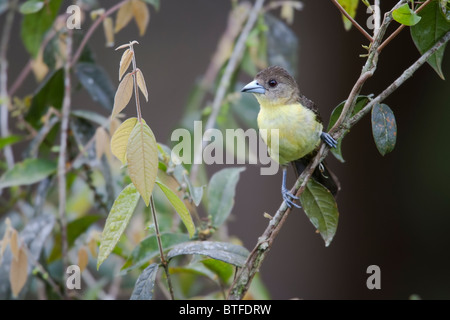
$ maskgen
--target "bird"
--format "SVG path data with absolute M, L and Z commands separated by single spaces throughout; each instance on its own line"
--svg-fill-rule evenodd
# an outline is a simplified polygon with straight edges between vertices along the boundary
M 292 205 L 302 208 L 293 201 L 300 199 L 291 193 L 286 186 L 287 169 L 291 163 L 298 177 L 312 158 L 316 155 L 321 141 L 331 148 L 337 148 L 337 142 L 330 134 L 323 131 L 323 123 L 315 104 L 301 93 L 295 79 L 283 68 L 279 66 L 271 66 L 255 74 L 255 79 L 243 87 L 241 93 L 252 93 L 258 101 L 260 108 L 257 118 L 257 123 L 261 134 L 262 128 L 268 133 L 260 136 L 268 147 L 269 156 L 280 164 L 283 171 L 281 191 L 283 199 L 290 209 Z M 314 171 L 312 178 L 324 186 L 335 196 L 340 188 L 338 179 L 326 166 L 323 161 Z M 278 129 L 278 144 L 275 148 L 271 148 L 272 136 L 273 129 Z

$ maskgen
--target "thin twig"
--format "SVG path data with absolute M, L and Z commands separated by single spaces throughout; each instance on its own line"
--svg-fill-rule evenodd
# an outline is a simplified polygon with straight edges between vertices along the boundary
M 264 0 L 256 0 L 250 12 L 246 23 L 237 41 L 226 67 L 217 90 L 215 97 L 213 101 L 211 114 L 210 114 L 205 126 L 205 131 L 214 127 L 219 113 L 233 74 L 238 64 L 242 57 L 245 48 L 245 44 L 250 32 L 252 29 L 257 19 L 259 13 L 264 3 Z M 195 182 L 198 172 L 199 165 L 201 162 L 202 153 L 205 141 L 200 141 L 201 145 L 194 146 L 194 162 L 191 168 L 191 180 Z
M 161 264 L 162 264 L 165 271 L 166 277 L 167 278 L 170 295 L 172 300 L 174 300 L 174 296 L 172 284 L 169 271 L 168 264 L 167 260 L 165 258 L 161 238 L 161 233 L 160 233 L 157 219 L 155 206 L 154 203 L 153 196 L 151 196 L 151 208 L 152 216 L 155 228 L 156 235 L 158 246 L 160 253 Z
M 16 9 L 18 0 L 14 0 L 10 2 L 9 11 L 6 17 L 1 40 L 0 49 L 0 100 L 2 101 L 0 107 L 0 117 L 1 121 L 0 126 L 0 136 L 4 138 L 9 135 L 8 122 L 9 113 L 8 110 L 8 106 L 10 102 L 7 91 L 7 82 L 8 78 L 7 71 L 8 67 L 7 52 L 9 42 Z M 11 169 L 14 165 L 14 157 L 11 145 L 4 146 L 4 154 L 8 168 Z
M 70 65 L 72 50 L 72 30 L 68 29 L 66 39 L 66 60 L 64 66 L 64 96 L 61 115 L 61 129 L 60 146 L 58 164 L 58 177 L 59 211 L 59 217 L 61 228 L 62 255 L 63 267 L 63 271 L 64 273 L 68 265 L 68 253 L 67 230 L 66 203 L 66 157 L 67 143 L 69 124 L 69 120 L 71 104 L 71 84 Z
M 332 2 L 347 19 L 349 19 L 349 20 L 355 28 L 359 30 L 370 42 L 373 42 L 373 39 L 368 32 L 355 21 L 340 4 L 337 0 L 331 0 Z
M 378 52 L 381 52 L 386 45 L 392 41 L 405 27 L 406 26 L 402 24 L 378 47 Z M 432 0 L 427 0 L 418 8 L 415 11 L 415 13 L 417 13 L 421 11 L 425 6 L 429 4 Z
M 137 79 L 137 78 L 136 55 L 135 55 L 133 43 L 130 43 L 130 44 L 129 48 L 132 53 L 132 66 L 133 70 L 132 74 L 135 99 L 136 106 L 137 110 L 137 117 L 140 124 L 142 121 L 142 117 L 140 104 L 139 95 L 139 89 Z
M 425 53 L 413 64 L 407 69 L 390 85 L 381 93 L 377 97 L 372 100 L 362 109 L 348 121 L 347 128 L 349 128 L 356 124 L 359 120 L 371 110 L 374 105 L 382 102 L 408 79 L 413 75 L 415 71 L 425 63 L 430 57 L 433 54 L 446 43 L 450 40 L 450 30 L 431 48 Z
M 12 97 L 20 87 L 23 83 L 29 74 L 32 70 L 32 58 L 30 58 L 30 59 L 24 66 L 22 70 L 19 74 L 19 75 L 10 88 L 8 92 L 8 94 Z M 51 40 L 58 32 L 59 31 L 55 29 L 55 25 L 59 24 L 60 19 L 64 19 L 65 16 L 66 18 L 66 14 L 61 14 L 63 15 L 58 16 L 53 25 L 53 26 L 49 32 L 47 32 L 43 40 L 40 45 L 39 51 L 44 50 L 45 48 Z

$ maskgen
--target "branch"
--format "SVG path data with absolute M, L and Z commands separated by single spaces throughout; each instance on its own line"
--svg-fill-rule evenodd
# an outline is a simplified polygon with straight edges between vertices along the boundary
M 64 66 L 64 96 L 61 117 L 61 127 L 60 146 L 58 162 L 58 185 L 59 207 L 58 211 L 61 228 L 62 255 L 63 267 L 63 271 L 64 273 L 68 265 L 68 257 L 67 228 L 66 205 L 66 157 L 67 143 L 69 124 L 69 119 L 71 104 L 71 87 L 70 64 L 72 52 L 72 30 L 68 29 L 67 31 L 66 44 L 66 60 Z
M 378 52 L 382 52 L 380 51 L 399 34 L 405 27 L 406 26 L 402 24 L 378 47 Z M 429 4 L 432 0 L 427 0 L 418 8 L 415 11 L 415 13 L 417 13 L 421 11 L 425 6 Z
M 106 11 L 106 12 L 96 19 L 89 29 L 86 33 L 71 61 L 71 66 L 72 66 L 77 62 L 81 55 L 83 50 L 87 43 L 90 38 L 93 34 L 96 29 L 105 18 L 109 16 L 113 13 L 118 10 L 125 4 L 130 0 L 122 0 L 122 1 L 118 3 Z
M 263 261 L 267 254 L 270 250 L 273 242 L 288 216 L 291 210 L 283 202 L 272 219 L 261 237 L 247 259 L 245 264 L 238 272 L 230 289 L 228 299 L 235 300 L 242 299 L 248 290 L 254 275 L 258 272 Z M 380 103 L 412 76 L 415 71 L 427 61 L 429 57 L 450 40 L 450 32 L 449 32 L 430 49 L 419 58 L 416 62 L 403 72 L 403 74 L 352 118 L 348 118 L 351 113 L 351 109 L 347 109 L 347 114 L 343 117 L 349 119 L 341 126 L 336 126 L 337 130 L 334 136 L 337 140 L 340 138 L 366 114 L 367 114 L 376 103 Z M 303 192 L 316 167 L 324 160 L 330 150 L 326 145 L 322 143 L 317 154 L 298 178 L 291 192 L 299 197 Z M 357 88 L 361 88 L 367 71 L 363 69 L 362 75 L 355 85 L 347 101 L 351 100 Z M 387 13 L 380 29 L 385 31 L 391 19 L 389 17 L 391 12 Z M 371 50 L 377 51 L 376 47 Z M 380 36 L 379 32 L 376 36 Z M 368 61 L 371 60 L 369 56 Z
M 413 64 L 407 69 L 390 85 L 381 93 L 377 97 L 372 100 L 359 112 L 350 119 L 349 120 L 345 128 L 350 128 L 354 125 L 366 114 L 371 110 L 374 105 L 380 103 L 384 100 L 397 89 L 419 69 L 430 57 L 433 54 L 440 48 L 450 40 L 450 30 L 431 48 L 425 53 Z
M 349 19 L 353 26 L 359 30 L 370 42 L 373 42 L 373 39 L 367 31 L 358 24 L 348 13 L 340 4 L 337 0 L 331 0 L 332 2 L 347 19 Z
M 127 2 L 130 0 L 123 0 L 115 5 L 109 9 L 103 14 L 96 19 L 87 32 L 81 42 L 71 61 L 70 65 L 73 66 L 79 59 L 81 55 L 84 48 L 96 29 L 104 19 L 112 14 L 116 11 Z M 14 94 L 22 84 L 27 77 L 31 71 L 31 58 L 24 67 L 20 73 L 16 80 L 11 87 L 9 91 L 9 95 L 13 96 Z M 53 31 L 48 33 L 44 39 L 41 45 L 41 49 L 46 47 L 49 41 L 53 38 L 57 31 Z M 68 15 L 63 13 L 56 21 L 62 16 L 65 17 Z
M 214 127 L 221 107 L 229 85 L 233 73 L 242 57 L 245 47 L 246 40 L 256 21 L 259 13 L 263 6 L 264 0 L 256 0 L 250 12 L 246 23 L 237 41 L 223 75 L 220 81 L 212 106 L 212 110 L 205 126 L 205 131 Z M 198 150 L 194 155 L 194 162 L 191 168 L 191 180 L 195 181 L 198 173 L 199 163 L 200 163 L 205 142 L 202 141 L 194 150 Z

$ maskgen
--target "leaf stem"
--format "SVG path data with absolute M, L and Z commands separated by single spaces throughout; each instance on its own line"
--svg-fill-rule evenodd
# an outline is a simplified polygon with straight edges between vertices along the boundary
M 152 216 L 155 228 L 155 230 L 158 246 L 160 253 L 160 255 L 161 263 L 165 271 L 166 277 L 167 278 L 170 295 L 172 300 L 174 300 L 174 296 L 172 284 L 169 271 L 167 259 L 166 261 L 161 240 L 161 235 L 159 229 L 156 213 L 156 211 L 154 203 L 153 196 L 152 195 L 150 199 Z
M 132 73 L 133 81 L 134 93 L 136 105 L 137 117 L 139 122 L 141 123 L 142 121 L 142 117 L 140 105 L 139 94 L 139 90 L 137 80 L 137 76 L 136 74 L 137 70 L 136 63 L 136 59 L 133 42 L 130 42 L 130 44 L 129 48 L 133 55 L 132 58 L 132 66 L 133 70 Z

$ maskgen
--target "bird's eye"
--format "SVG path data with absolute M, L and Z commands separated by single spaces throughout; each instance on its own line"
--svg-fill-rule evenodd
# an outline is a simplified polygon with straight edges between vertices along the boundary
M 268 81 L 268 85 L 273 88 L 274 87 L 276 87 L 278 83 L 277 82 L 276 80 L 272 79 Z

